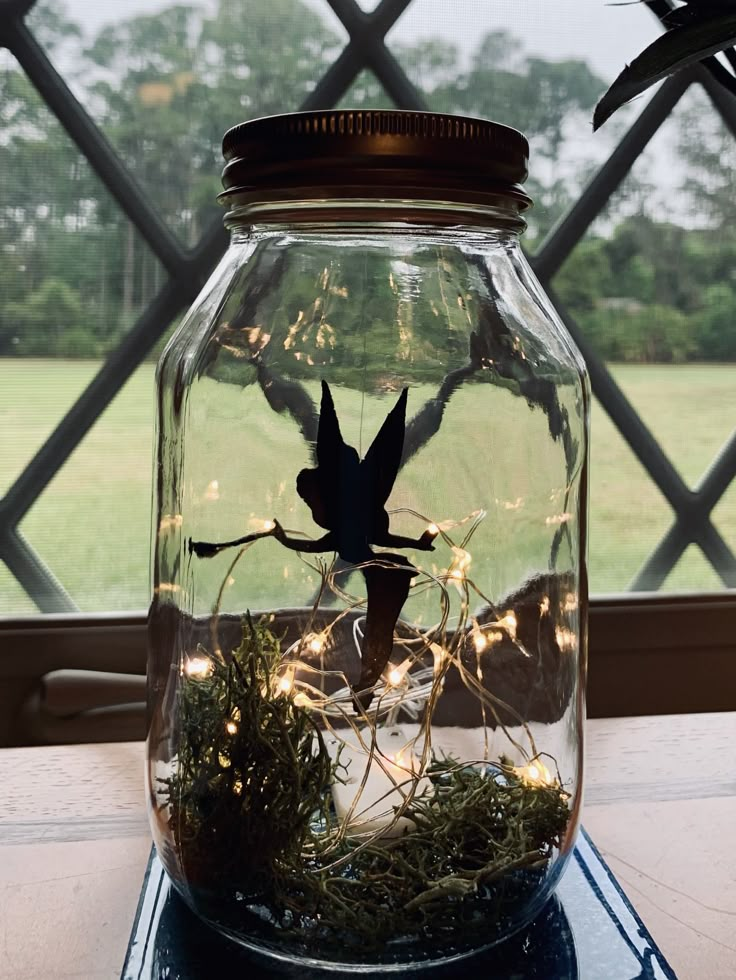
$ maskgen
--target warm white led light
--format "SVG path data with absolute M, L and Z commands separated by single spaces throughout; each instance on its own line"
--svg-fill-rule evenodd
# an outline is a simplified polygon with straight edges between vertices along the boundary
M 308 644 L 308 648 L 315 653 L 320 653 L 324 649 L 325 643 L 324 637 L 322 635 L 316 634 L 309 639 Z
M 471 564 L 472 558 L 469 551 L 453 545 L 452 550 L 454 555 L 454 559 L 449 569 L 448 574 L 449 578 L 457 582 L 464 580 L 467 572 Z
M 577 635 L 571 630 L 564 627 L 556 627 L 555 632 L 555 637 L 558 646 L 561 651 L 574 651 L 577 645 Z
M 188 677 L 195 678 L 205 678 L 211 675 L 213 668 L 211 661 L 202 657 L 196 657 L 188 659 L 184 666 L 184 671 Z
M 515 636 L 517 627 L 517 619 L 515 613 L 512 611 L 508 611 L 505 615 L 499 622 L 499 626 L 505 627 L 509 634 L 513 637 Z
M 539 787 L 553 786 L 556 781 L 547 766 L 538 758 L 538 757 L 535 758 L 527 765 L 515 768 L 516 775 L 529 785 Z

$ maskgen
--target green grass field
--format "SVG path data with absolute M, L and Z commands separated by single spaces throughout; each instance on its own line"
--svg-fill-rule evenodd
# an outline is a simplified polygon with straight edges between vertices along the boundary
M 20 528 L 83 611 L 144 609 L 148 602 L 153 393 L 153 365 L 141 367 L 26 516 Z M 601 409 L 595 405 L 592 425 L 590 579 L 593 592 L 623 591 L 671 523 L 671 511 Z M 736 424 L 736 365 L 614 366 L 615 377 L 689 485 L 695 487 Z M 2 442 L 0 489 L 4 493 L 98 369 L 96 362 L 0 359 L 0 430 Z M 671 590 L 704 590 L 721 588 L 719 580 L 697 548 L 690 547 L 665 585 Z M 36 608 L 0 562 L 0 616 L 32 613 Z M 736 550 L 736 485 L 732 486 L 714 511 L 714 521 L 731 548 Z

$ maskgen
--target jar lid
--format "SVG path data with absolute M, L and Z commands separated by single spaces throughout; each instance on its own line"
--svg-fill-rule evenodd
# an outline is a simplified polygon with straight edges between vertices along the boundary
M 291 199 L 307 193 L 324 197 L 416 198 L 481 203 L 500 194 L 513 197 L 523 209 L 532 203 L 520 184 L 527 178 L 529 147 L 526 137 L 515 129 L 487 120 L 438 113 L 391 110 L 335 110 L 285 114 L 252 120 L 233 127 L 224 136 L 223 200 L 238 195 L 246 200 Z

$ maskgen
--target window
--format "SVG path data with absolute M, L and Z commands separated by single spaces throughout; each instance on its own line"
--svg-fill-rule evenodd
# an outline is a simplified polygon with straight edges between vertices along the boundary
M 2 439 L 0 522 L 0 616 L 141 611 L 147 606 L 153 364 L 164 338 L 196 293 L 227 243 L 216 204 L 221 133 L 237 120 L 275 112 L 334 105 L 413 107 L 482 115 L 518 126 L 531 137 L 534 209 L 526 242 L 533 266 L 588 359 L 594 391 L 591 497 L 591 588 L 594 594 L 670 590 L 693 592 L 736 588 L 736 223 L 733 219 L 735 102 L 700 68 L 673 78 L 617 116 L 595 137 L 589 130 L 593 104 L 622 64 L 660 29 L 643 4 L 624 9 L 580 0 L 498 0 L 410 0 L 241 0 L 95 2 L 91 0 L 0 0 L 0 250 L 0 428 Z M 613 616 L 621 600 L 604 605 Z

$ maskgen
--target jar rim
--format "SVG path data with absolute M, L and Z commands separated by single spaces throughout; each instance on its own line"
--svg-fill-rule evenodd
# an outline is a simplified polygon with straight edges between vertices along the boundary
M 303 194 L 292 197 L 276 194 L 269 198 L 260 195 L 255 201 L 250 194 L 221 195 L 221 200 L 230 206 L 224 218 L 225 226 L 235 231 L 242 227 L 292 224 L 301 226 L 312 225 L 326 231 L 332 226 L 340 232 L 347 226 L 360 226 L 363 230 L 428 226 L 435 229 L 463 227 L 485 232 L 491 229 L 520 235 L 526 228 L 525 205 L 504 193 L 488 194 L 476 201 L 460 201 L 419 198 L 393 198 L 373 196 L 328 197 L 305 190 Z

